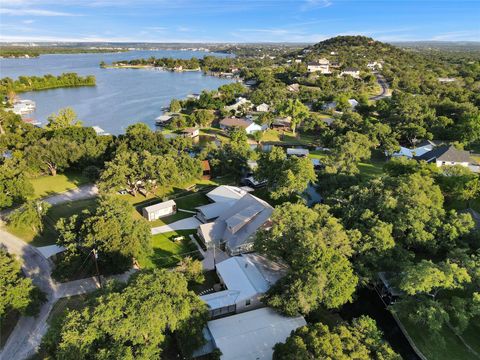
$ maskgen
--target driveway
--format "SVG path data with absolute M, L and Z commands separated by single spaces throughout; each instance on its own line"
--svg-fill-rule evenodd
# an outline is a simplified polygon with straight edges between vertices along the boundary
M 185 230 L 196 229 L 202 223 L 195 217 L 192 217 L 184 219 L 172 223 L 167 225 L 162 226 L 153 228 L 151 230 L 152 235 L 174 231 L 181 230 Z
M 58 194 L 43 198 L 42 200 L 51 204 L 52 205 L 56 205 L 67 202 L 72 201 L 81 200 L 90 198 L 98 196 L 98 189 L 96 185 L 92 184 L 86 184 L 78 187 L 79 188 L 74 189 Z

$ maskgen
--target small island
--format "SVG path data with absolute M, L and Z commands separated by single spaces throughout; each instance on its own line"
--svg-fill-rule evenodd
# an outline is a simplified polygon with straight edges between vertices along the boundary
M 11 92 L 19 93 L 23 92 L 44 90 L 57 88 L 68 87 L 91 86 L 96 86 L 96 79 L 94 75 L 80 76 L 76 73 L 63 73 L 62 75 L 56 76 L 49 74 L 42 76 L 21 76 L 15 80 L 7 77 L 0 80 L 0 94 L 6 95 Z
M 21 46 L 0 46 L 0 58 L 36 58 L 41 55 L 48 54 L 68 54 L 91 53 L 101 53 L 124 52 L 128 51 L 128 49 L 118 47 L 96 48 L 72 47 L 44 47 L 35 46 L 37 47 Z

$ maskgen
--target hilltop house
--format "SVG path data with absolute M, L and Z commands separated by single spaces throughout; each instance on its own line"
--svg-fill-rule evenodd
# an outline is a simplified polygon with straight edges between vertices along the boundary
M 269 226 L 269 219 L 274 209 L 268 203 L 248 193 L 247 193 L 230 206 L 225 204 L 221 213 L 217 208 L 209 209 L 213 212 L 217 212 L 218 216 L 215 221 L 202 224 L 197 228 L 197 234 L 207 247 L 218 246 L 225 249 L 230 256 L 251 251 L 255 237 L 256 232 L 260 229 Z M 211 217 L 216 214 L 205 214 L 205 207 L 201 210 L 205 217 Z
M 348 75 L 353 77 L 355 78 L 359 78 L 360 74 L 360 70 L 356 68 L 350 67 L 348 67 L 341 71 L 340 76 Z
M 246 119 L 242 118 L 223 118 L 219 123 L 221 129 L 224 130 L 230 130 L 236 127 L 245 129 L 248 135 L 258 131 L 262 131 L 266 129 L 266 127 L 257 124 L 251 120 Z
M 206 342 L 202 347 L 194 352 L 193 357 L 199 357 L 211 353 L 216 349 L 220 349 L 221 355 L 220 360 L 240 360 L 244 359 L 265 360 L 272 359 L 274 345 L 280 342 L 284 342 L 292 332 L 298 328 L 306 325 L 306 321 L 302 316 L 294 317 L 287 317 L 280 314 L 269 308 L 262 308 L 255 310 L 219 319 L 209 321 L 203 331 Z
M 280 279 L 285 276 L 288 269 L 286 265 L 271 261 L 260 255 L 256 254 L 242 254 L 244 255 L 232 257 L 221 262 L 216 265 L 216 271 L 224 290 L 204 295 L 200 297 L 208 306 L 210 318 L 213 318 L 230 314 L 243 312 L 262 307 L 261 297 Z
M 323 58 L 315 62 L 309 62 L 307 65 L 307 69 L 309 73 L 318 72 L 322 74 L 329 74 L 331 73 L 329 67 L 330 67 L 330 63 L 328 59 Z
M 370 62 L 367 64 L 367 68 L 371 70 L 378 70 L 382 69 L 383 66 L 381 62 L 373 61 L 374 62 Z
M 470 161 L 470 155 L 468 151 L 460 150 L 456 149 L 453 145 L 443 145 L 435 148 L 419 156 L 415 156 L 415 160 L 423 160 L 429 163 L 436 162 L 437 167 L 458 165 L 466 167 L 469 167 Z

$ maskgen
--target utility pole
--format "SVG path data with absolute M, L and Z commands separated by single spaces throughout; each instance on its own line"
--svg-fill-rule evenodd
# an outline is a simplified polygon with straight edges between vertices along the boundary
M 100 286 L 101 288 L 102 286 L 101 277 L 99 272 L 98 261 L 97 262 L 98 258 L 97 250 L 95 249 L 93 249 L 92 252 L 95 264 L 96 270 L 97 275 Z

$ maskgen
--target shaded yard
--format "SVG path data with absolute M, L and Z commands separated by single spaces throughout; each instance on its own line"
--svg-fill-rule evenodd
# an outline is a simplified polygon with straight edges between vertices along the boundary
M 144 258 L 138 259 L 138 261 L 142 268 L 166 268 L 175 266 L 183 257 L 188 256 L 195 258 L 201 256 L 198 251 L 196 245 L 192 243 L 188 235 L 196 232 L 196 230 L 179 230 L 161 234 L 153 235 L 151 239 L 151 243 L 153 250 L 152 254 Z M 177 237 L 183 237 L 183 240 L 173 240 Z
M 79 186 L 90 182 L 90 180 L 80 174 L 76 173 L 67 173 L 65 174 L 59 174 L 55 176 L 43 176 L 35 178 L 29 179 L 34 188 L 34 198 L 39 198 L 51 195 L 60 193 L 77 188 Z
M 70 202 L 50 207 L 44 222 L 44 229 L 43 233 L 40 233 L 29 226 L 14 227 L 9 225 L 7 226 L 7 230 L 13 234 L 34 246 L 43 246 L 55 244 L 58 236 L 55 230 L 55 225 L 60 218 L 64 218 L 72 216 L 72 215 L 81 213 L 84 209 L 93 209 L 97 203 L 95 198 L 87 199 Z

